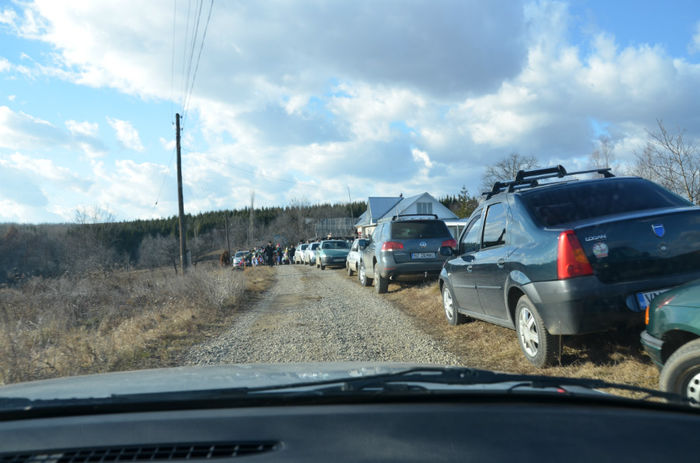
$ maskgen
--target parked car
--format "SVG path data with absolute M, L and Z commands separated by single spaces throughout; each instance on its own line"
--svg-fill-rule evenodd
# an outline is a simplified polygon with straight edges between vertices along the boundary
M 304 255 L 308 245 L 307 243 L 299 243 L 296 247 L 296 251 L 294 255 L 294 264 L 303 264 L 304 262 Z
M 237 251 L 234 256 L 233 261 L 233 267 L 239 268 L 245 266 L 250 266 L 251 262 L 250 261 L 251 253 L 248 251 Z
M 594 170 L 606 177 L 589 180 L 571 180 L 541 185 L 540 180 L 551 178 L 563 179 L 571 175 L 592 173 L 589 171 L 568 173 L 561 165 L 554 168 L 519 172 L 514 182 L 497 182 L 472 215 L 460 239 L 458 251 L 449 259 L 438 280 L 448 323 L 457 324 L 469 316 L 514 329 L 526 358 L 538 368 L 553 363 L 558 355 L 561 335 L 572 335 L 608 330 L 620 323 L 642 324 L 642 314 L 657 292 L 700 277 L 700 208 L 648 180 L 634 177 L 614 177 L 609 169 Z
M 353 274 L 358 272 L 361 253 L 361 249 L 359 248 L 366 246 L 369 240 L 362 238 L 358 238 L 353 241 L 350 248 L 346 261 L 346 269 L 348 276 L 352 276 Z
M 389 280 L 398 278 L 399 276 L 421 274 L 426 275 L 439 273 L 446 258 L 439 253 L 441 247 L 456 247 L 456 242 L 443 221 L 433 214 L 397 215 L 378 224 L 372 236 L 362 250 L 358 275 L 362 286 L 371 286 L 373 279 L 377 293 L 386 293 Z
M 315 257 L 316 251 L 320 243 L 318 242 L 312 242 L 314 243 L 310 243 L 305 251 L 304 256 L 304 263 L 308 265 L 314 265 L 315 263 Z
M 350 247 L 347 241 L 343 240 L 322 240 L 316 252 L 316 267 L 324 271 L 326 267 L 344 267 Z
M 693 400 L 700 405 L 700 279 L 667 291 L 654 298 L 646 312 L 645 321 L 647 325 L 641 336 L 641 343 L 656 365 L 661 369 L 660 380 L 660 389 L 667 392 L 672 392 Z

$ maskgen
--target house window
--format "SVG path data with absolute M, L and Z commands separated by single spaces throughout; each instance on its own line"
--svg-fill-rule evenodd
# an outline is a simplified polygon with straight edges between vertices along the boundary
M 417 205 L 417 213 L 420 214 L 432 214 L 432 203 L 428 202 L 418 202 Z

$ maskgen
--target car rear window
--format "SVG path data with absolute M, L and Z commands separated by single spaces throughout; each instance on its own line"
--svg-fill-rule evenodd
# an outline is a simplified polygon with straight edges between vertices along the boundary
M 642 179 L 612 179 L 599 181 L 566 184 L 561 186 L 532 191 L 522 194 L 522 200 L 533 216 L 543 225 L 549 227 L 572 222 L 628 212 L 670 207 L 682 207 L 693 206 L 691 203 L 653 183 Z
M 348 243 L 344 241 L 327 241 L 323 243 L 322 248 L 325 249 L 348 249 L 349 247 Z
M 444 222 L 440 221 L 432 220 L 430 221 L 419 221 L 393 222 L 391 230 L 391 239 L 414 239 L 451 236 Z

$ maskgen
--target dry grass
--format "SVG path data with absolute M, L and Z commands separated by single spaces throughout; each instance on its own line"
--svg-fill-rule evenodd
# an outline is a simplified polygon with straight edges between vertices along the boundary
M 0 384 L 53 377 L 102 372 L 177 365 L 181 354 L 192 345 L 225 329 L 233 315 L 272 283 L 274 277 L 268 268 L 250 269 L 244 272 L 201 265 L 182 278 L 169 269 L 91 274 L 87 276 L 50 279 L 34 278 L 19 288 L 0 290 Z
M 535 368 L 524 358 L 514 331 L 477 320 L 471 320 L 463 325 L 455 326 L 448 325 L 444 315 L 438 285 L 434 281 L 423 284 L 393 283 L 389 286 L 388 298 L 413 318 L 419 327 L 437 339 L 443 340 L 447 348 L 458 356 L 464 365 L 506 372 L 557 376 L 594 378 L 655 389 L 658 385 L 658 372 L 650 360 L 643 352 L 639 340 L 639 329 L 563 338 L 561 366 L 539 369 Z

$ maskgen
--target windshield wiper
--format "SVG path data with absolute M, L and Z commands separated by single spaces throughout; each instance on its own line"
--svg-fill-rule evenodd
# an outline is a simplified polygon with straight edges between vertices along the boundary
M 133 407 L 169 404 L 174 407 L 184 403 L 199 405 L 205 402 L 210 405 L 224 401 L 245 403 L 253 399 L 291 399 L 321 397 L 335 398 L 400 393 L 424 394 L 459 393 L 473 392 L 458 386 L 485 386 L 498 384 L 507 386 L 492 389 L 484 388 L 483 392 L 502 394 L 518 393 L 525 389 L 530 392 L 552 390 L 556 393 L 572 396 L 580 395 L 578 388 L 593 391 L 604 389 L 616 389 L 645 394 L 640 400 L 652 398 L 664 399 L 671 403 L 687 405 L 691 403 L 677 395 L 641 387 L 614 383 L 596 379 L 538 376 L 500 373 L 484 370 L 456 367 L 416 367 L 393 373 L 291 383 L 270 386 L 226 388 L 127 394 L 118 394 L 100 398 L 73 398 L 69 399 L 35 400 L 20 398 L 0 398 L 0 410 L 27 410 L 69 408 Z M 599 398 L 623 399 L 618 396 L 601 394 Z

